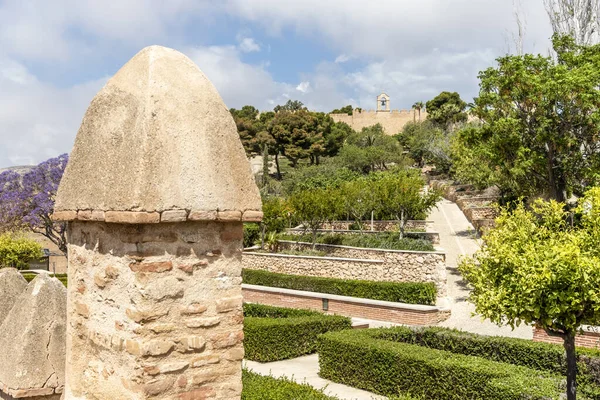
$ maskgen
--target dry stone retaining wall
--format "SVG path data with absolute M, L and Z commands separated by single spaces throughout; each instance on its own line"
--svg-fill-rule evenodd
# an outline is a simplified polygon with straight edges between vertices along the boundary
M 242 260 L 243 268 L 263 270 L 279 273 L 310 276 L 395 282 L 434 282 L 438 290 L 438 296 L 443 297 L 446 292 L 445 254 L 440 252 L 421 252 L 373 249 L 317 244 L 314 249 L 326 252 L 329 257 L 293 256 L 287 255 L 250 252 L 245 252 Z M 312 248 L 312 244 L 287 241 L 279 241 L 280 248 L 291 250 L 304 250 Z

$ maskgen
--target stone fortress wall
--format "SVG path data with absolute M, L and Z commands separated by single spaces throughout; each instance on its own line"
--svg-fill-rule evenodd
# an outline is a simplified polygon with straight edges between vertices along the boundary
M 364 110 L 362 111 L 354 110 L 352 115 L 344 114 L 329 114 L 335 122 L 345 122 L 355 130 L 359 131 L 363 128 L 372 126 L 378 123 L 381 124 L 386 134 L 390 135 L 394 135 L 399 133 L 407 123 L 417 121 L 419 118 L 417 110 L 396 110 L 384 111 Z M 425 110 L 421 110 L 421 121 L 425 120 L 427 114 Z

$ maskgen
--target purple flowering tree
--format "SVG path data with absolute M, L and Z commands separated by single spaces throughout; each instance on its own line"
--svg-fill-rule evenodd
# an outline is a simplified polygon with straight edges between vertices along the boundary
M 17 230 L 28 229 L 43 235 L 55 244 L 66 256 L 67 252 L 66 239 L 66 224 L 51 221 L 51 216 L 53 212 L 56 193 L 68 160 L 68 155 L 64 154 L 43 162 L 25 174 L 21 175 L 11 170 L 0 173 L 0 230 Z

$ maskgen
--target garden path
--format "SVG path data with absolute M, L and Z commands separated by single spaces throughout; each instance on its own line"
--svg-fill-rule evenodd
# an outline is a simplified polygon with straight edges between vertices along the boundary
M 475 309 L 473 305 L 466 301 L 470 291 L 457 269 L 458 262 L 461 256 L 472 254 L 478 250 L 480 245 L 480 240 L 476 238 L 474 229 L 457 205 L 453 202 L 443 199 L 438 203 L 437 208 L 432 211 L 427 219 L 433 222 L 429 227 L 440 234 L 440 245 L 446 253 L 446 268 L 448 287 L 448 301 L 452 312 L 450 318 L 438 325 L 446 327 L 459 329 L 479 334 L 498 336 L 516 337 L 526 339 L 533 339 L 533 329 L 529 326 L 522 326 L 513 330 L 508 326 L 499 327 L 488 320 L 482 321 L 481 316 L 471 316 Z
M 372 393 L 329 381 L 318 376 L 319 367 L 317 354 L 310 355 L 293 359 L 267 363 L 261 363 L 245 360 L 244 367 L 252 371 L 261 375 L 270 375 L 277 378 L 282 377 L 286 377 L 300 383 L 306 383 L 318 389 L 324 389 L 325 394 L 336 397 L 342 400 L 382 400 L 387 398 L 383 396 L 376 395 Z

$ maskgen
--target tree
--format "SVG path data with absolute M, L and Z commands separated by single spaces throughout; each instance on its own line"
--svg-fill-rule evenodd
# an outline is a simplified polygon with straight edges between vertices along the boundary
M 64 154 L 58 157 L 50 159 L 40 164 L 22 176 L 10 170 L 0 174 L 0 226 L 4 230 L 13 230 L 27 229 L 43 235 L 56 245 L 67 256 L 66 231 L 66 224 L 52 221 L 51 216 L 53 212 L 56 192 L 68 160 L 68 155 Z
M 421 167 L 428 163 L 435 165 L 437 171 L 448 172 L 451 166 L 451 162 L 450 141 L 453 135 L 453 132 L 446 132 L 431 121 L 427 120 L 422 122 L 410 122 L 405 125 L 401 133 L 396 137 L 403 146 L 407 148 L 412 159 Z
M 592 185 L 598 180 L 597 172 L 600 165 L 598 138 L 600 118 L 600 45 L 588 47 L 576 45 L 571 37 L 554 37 L 553 43 L 557 54 L 556 61 L 548 57 L 528 55 L 503 57 L 498 59 L 498 67 L 488 69 L 480 73 L 480 93 L 471 112 L 481 120 L 480 127 L 470 127 L 458 133 L 458 139 L 470 153 L 466 160 L 479 160 L 494 171 L 490 183 L 494 183 L 503 191 L 516 197 L 543 194 L 558 201 L 564 201 L 571 192 L 580 195 L 586 186 Z M 454 165 L 462 161 L 458 157 Z
M 554 34 L 571 36 L 578 45 L 590 45 L 598 42 L 600 31 L 600 3 L 596 0 L 543 0 Z
M 358 172 L 367 173 L 377 170 L 383 170 L 387 169 L 389 163 L 403 164 L 406 160 L 403 154 L 403 150 L 399 142 L 394 138 L 385 134 L 383 128 L 379 123 L 373 126 L 363 128 L 360 132 L 352 134 L 348 137 L 345 144 L 340 151 L 339 156 L 339 161 L 341 165 Z
M 30 260 L 39 259 L 43 256 L 41 245 L 35 241 L 26 237 L 20 233 L 5 232 L 7 233 L 0 234 L 0 268 L 5 267 L 13 267 L 19 269 L 26 268 Z
M 412 107 L 413 109 L 417 110 L 418 114 L 418 121 L 421 122 L 421 108 L 422 110 L 425 106 L 423 102 L 421 101 L 417 101 L 419 102 L 414 103 Z
M 330 114 L 343 114 L 352 115 L 353 113 L 353 107 L 352 105 L 348 105 L 343 107 L 342 108 L 333 110 Z
M 307 109 L 301 101 L 295 100 L 288 100 L 285 105 L 278 105 L 274 108 L 274 112 L 277 113 L 283 111 L 293 112 L 303 110 L 307 110 Z
M 470 298 L 479 314 L 499 325 L 508 324 L 514 328 L 522 323 L 533 323 L 550 332 L 562 336 L 567 359 L 567 399 L 572 400 L 576 398 L 576 370 L 575 335 L 583 324 L 596 325 L 600 320 L 600 187 L 587 192 L 578 209 L 582 221 L 572 226 L 564 204 L 553 201 L 538 200 L 529 208 L 520 201 L 512 212 L 504 208 L 496 221 L 496 227 L 483 237 L 484 245 L 474 256 L 463 260 L 459 266 L 460 272 L 473 288 Z
M 441 198 L 440 193 L 434 190 L 424 191 L 425 183 L 417 170 L 402 170 L 394 173 L 381 173 L 375 176 L 374 188 L 377 197 L 379 212 L 385 215 L 393 216 L 399 223 L 400 238 L 403 238 L 407 221 L 416 217 L 428 213 L 436 204 Z
M 301 221 L 304 227 L 312 231 L 312 238 L 313 250 L 315 246 L 318 230 L 322 227 L 325 222 L 335 219 L 337 212 L 338 214 L 339 192 L 335 189 L 316 189 L 297 192 L 292 195 L 288 201 L 293 211 L 294 217 Z
M 453 125 L 462 122 L 466 122 L 468 117 L 465 111 L 468 104 L 462 100 L 457 92 L 450 92 L 444 91 L 431 100 L 426 103 L 426 106 L 428 114 L 427 118 L 445 129 L 449 129 Z
M 363 222 L 366 216 L 375 209 L 377 202 L 376 196 L 377 192 L 375 191 L 373 182 L 367 179 L 363 178 L 347 182 L 343 184 L 340 190 L 343 195 L 342 196 L 345 212 L 356 222 L 362 234 L 363 228 Z

